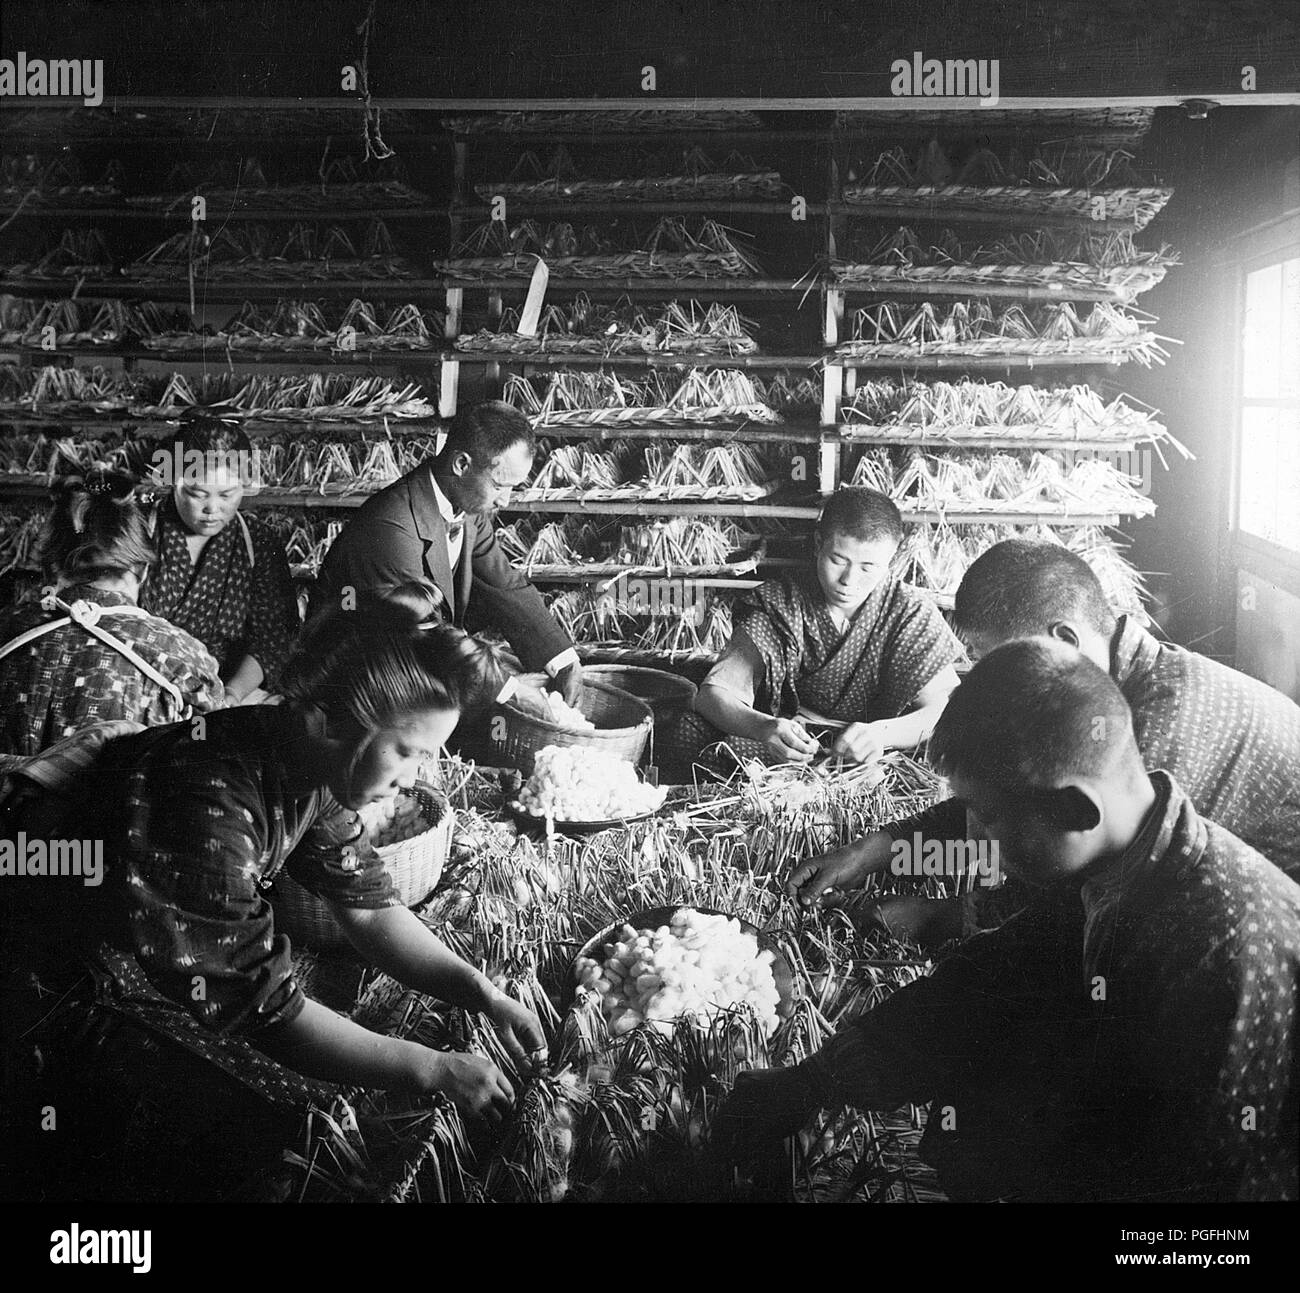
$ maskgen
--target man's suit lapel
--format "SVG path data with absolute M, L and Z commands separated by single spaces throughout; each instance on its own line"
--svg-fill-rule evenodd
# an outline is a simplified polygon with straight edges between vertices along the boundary
M 451 618 L 455 621 L 458 601 L 448 558 L 446 529 L 433 489 L 431 468 L 426 464 L 411 473 L 410 503 L 415 530 L 424 546 L 423 558 L 426 572 L 441 593 Z

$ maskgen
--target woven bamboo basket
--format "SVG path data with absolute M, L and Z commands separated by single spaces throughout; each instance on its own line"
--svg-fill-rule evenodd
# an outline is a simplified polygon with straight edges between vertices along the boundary
M 498 746 L 500 760 L 504 766 L 516 768 L 526 777 L 532 775 L 536 753 L 547 746 L 584 746 L 637 765 L 645 752 L 653 729 L 654 717 L 651 707 L 642 700 L 603 680 L 584 682 L 583 712 L 597 726 L 595 731 L 574 731 L 534 717 L 508 702 L 503 708 L 504 735 Z M 524 675 L 522 681 L 540 690 L 548 681 L 544 674 Z
M 654 716 L 654 742 L 651 747 L 652 760 L 656 759 L 655 747 L 661 734 L 668 732 L 692 706 L 697 690 L 695 684 L 679 675 L 656 669 L 619 664 L 588 665 L 584 669 L 584 680 L 596 680 L 609 683 L 648 704 Z
M 378 847 L 376 850 L 391 878 L 398 897 L 408 907 L 422 902 L 436 887 L 448 856 L 455 823 L 455 815 L 443 796 L 429 783 L 420 782 L 408 793 L 419 801 L 423 818 L 429 824 L 423 832 L 408 839 Z M 277 927 L 294 941 L 320 948 L 336 948 L 349 946 L 347 938 L 328 904 L 317 897 L 283 871 L 275 878 L 272 899 Z

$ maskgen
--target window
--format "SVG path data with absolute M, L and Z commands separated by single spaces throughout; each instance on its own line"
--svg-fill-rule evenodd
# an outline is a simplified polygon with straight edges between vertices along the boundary
M 1237 507 L 1237 531 L 1265 540 L 1300 558 L 1300 255 L 1247 272 L 1245 277 Z

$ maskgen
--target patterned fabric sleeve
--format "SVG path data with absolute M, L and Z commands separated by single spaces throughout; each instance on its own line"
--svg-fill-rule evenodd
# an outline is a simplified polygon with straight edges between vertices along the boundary
M 250 520 L 248 524 L 254 547 L 255 564 L 252 576 L 246 632 L 246 652 L 257 660 L 263 671 L 262 688 L 272 692 L 278 684 L 280 672 L 292 649 L 300 628 L 297 597 L 283 545 L 270 529 L 258 521 Z
M 154 986 L 171 999 L 183 1005 L 205 1026 L 220 1033 L 246 1033 L 295 1018 L 303 1006 L 303 996 L 293 979 L 288 938 L 275 933 L 271 908 L 259 887 L 270 845 L 266 808 L 257 783 L 233 775 L 225 764 L 169 760 L 163 768 L 129 772 L 126 836 L 120 847 L 131 941 L 137 959 Z
M 221 708 L 224 701 L 224 686 L 220 679 L 218 666 L 211 653 L 196 640 L 191 638 L 188 643 L 175 651 L 177 670 L 174 680 L 186 702 L 194 712 L 203 713 Z
M 882 666 L 875 707 L 882 715 L 897 715 L 906 711 L 918 694 L 945 669 L 960 660 L 964 654 L 961 644 L 949 628 L 935 604 L 922 594 L 901 585 L 898 595 L 899 610 L 882 654 Z
M 198 639 L 165 621 L 155 617 L 141 626 L 138 640 L 133 644 L 137 650 L 175 684 L 188 708 L 195 713 L 205 713 L 221 708 L 224 700 L 224 686 L 220 679 L 218 662 Z M 148 726 L 176 720 L 170 697 L 160 692 L 154 703 L 159 713 L 148 715 Z M 130 620 L 115 626 L 110 618 L 108 626 L 113 629 L 125 628 L 136 633 Z
M 359 816 L 338 804 L 328 792 L 324 790 L 320 807 L 312 824 L 285 865 L 293 878 L 314 894 L 331 903 L 352 908 L 375 909 L 401 905 L 390 875 L 372 846 Z

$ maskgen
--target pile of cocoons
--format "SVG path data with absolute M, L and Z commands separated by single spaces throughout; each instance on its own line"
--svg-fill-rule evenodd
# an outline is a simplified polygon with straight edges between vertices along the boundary
M 657 811 L 666 797 L 666 789 L 641 782 L 631 762 L 585 746 L 547 746 L 536 753 L 532 775 L 522 788 L 515 806 L 520 810 L 539 817 L 568 822 L 597 822 L 612 821 Z
M 598 994 L 612 1034 L 621 1035 L 646 1022 L 667 1035 L 678 1017 L 692 1012 L 705 1020 L 724 1010 L 750 1006 L 768 1037 L 777 1028 L 780 999 L 773 972 L 773 952 L 759 949 L 756 937 L 731 916 L 706 914 L 685 906 L 676 910 L 667 926 L 638 930 L 624 923 L 605 961 L 581 956 L 574 967 L 580 987 Z

